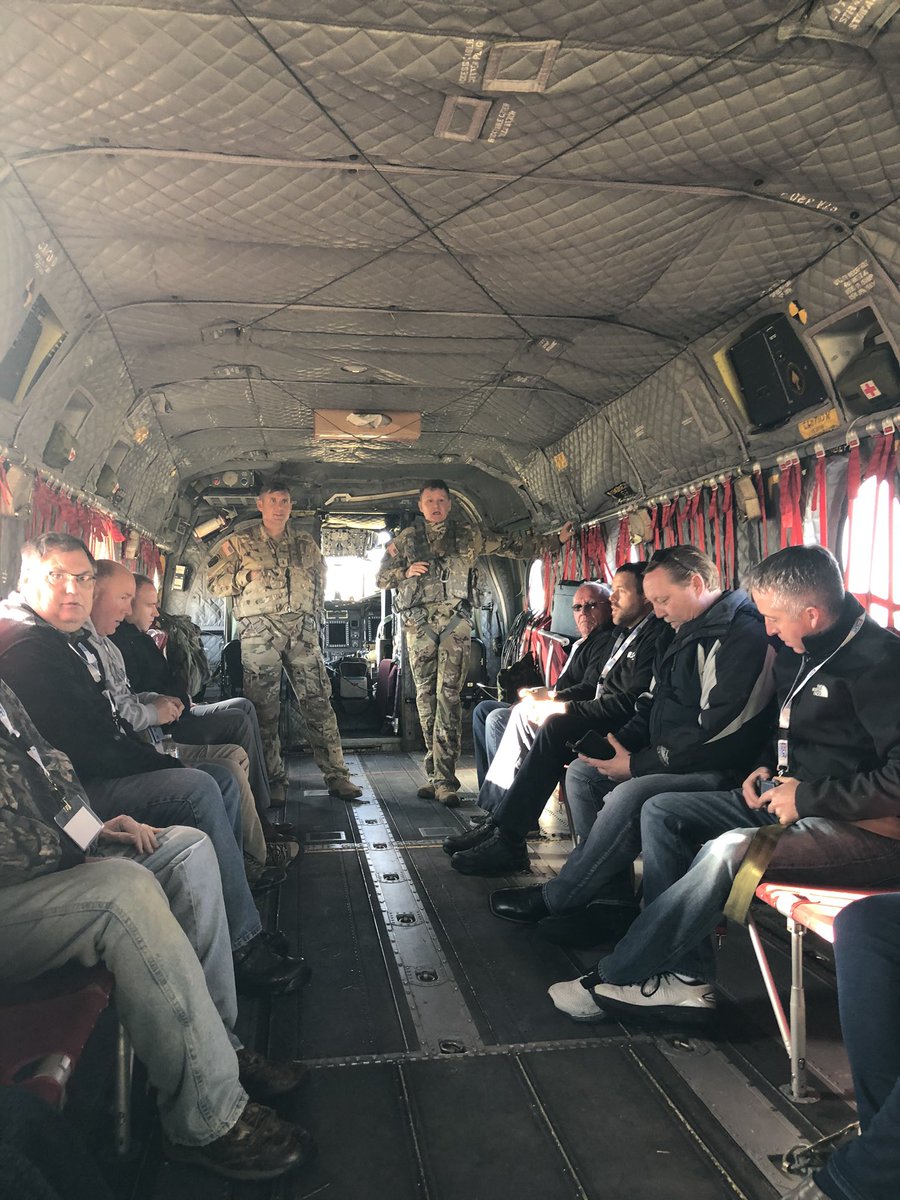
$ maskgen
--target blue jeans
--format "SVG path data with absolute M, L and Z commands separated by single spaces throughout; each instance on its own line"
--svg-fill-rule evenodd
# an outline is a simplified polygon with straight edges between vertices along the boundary
M 718 924 L 735 875 L 756 829 L 777 820 L 764 809 L 748 809 L 739 790 L 681 794 L 661 793 L 644 806 L 641 823 L 644 858 L 644 910 L 614 951 L 600 962 L 601 972 L 612 984 L 635 984 L 664 971 L 704 980 L 714 979 L 715 962 L 709 936 Z M 826 886 L 883 887 L 900 881 L 900 843 L 845 822 L 810 816 L 790 825 L 780 839 L 765 878 Z
M 842 1030 L 852 1069 L 862 1136 L 839 1148 L 815 1177 L 816 1184 L 834 1200 L 895 1200 L 900 1182 L 900 893 L 864 899 L 847 906 L 835 921 L 835 949 Z
M 498 700 L 487 699 L 479 702 L 472 711 L 472 725 L 475 761 L 477 778 L 479 790 L 482 786 L 487 772 L 491 757 L 488 753 L 486 723 L 488 716 L 494 712 L 510 708 L 506 703 Z
M 102 859 L 0 889 L 0 979 L 25 980 L 72 962 L 87 966 L 103 961 L 116 978 L 116 1008 L 157 1091 L 162 1123 L 174 1142 L 203 1145 L 227 1132 L 242 1113 L 247 1097 L 239 1083 L 235 1049 L 240 1043 L 231 1031 L 236 1013 L 233 971 L 217 864 L 209 840 L 193 829 L 169 828 L 159 836 L 159 848 L 143 859 L 118 844 L 101 843 Z
M 233 948 L 238 949 L 261 931 L 261 922 L 248 886 L 242 854 L 240 794 L 232 773 L 221 764 L 207 763 L 201 769 L 181 768 L 151 772 L 115 779 L 85 780 L 85 789 L 95 810 L 104 821 L 123 812 L 155 826 L 186 825 L 199 829 L 209 837 L 218 860 L 224 901 Z
M 598 898 L 633 899 L 630 868 L 641 849 L 641 811 L 644 805 L 661 792 L 689 791 L 721 785 L 724 776 L 714 772 L 699 772 L 687 775 L 658 774 L 639 777 L 616 784 L 586 762 L 577 759 L 569 766 L 566 776 L 566 793 L 572 815 L 573 827 L 578 843 L 570 853 L 560 873 L 544 885 L 543 897 L 552 914 L 581 907 Z
M 247 754 L 249 761 L 249 782 L 258 808 L 262 811 L 270 806 L 270 796 L 264 750 L 255 708 L 251 701 L 241 696 L 216 703 L 195 705 L 166 730 L 178 742 L 193 745 L 233 744 L 241 746 Z

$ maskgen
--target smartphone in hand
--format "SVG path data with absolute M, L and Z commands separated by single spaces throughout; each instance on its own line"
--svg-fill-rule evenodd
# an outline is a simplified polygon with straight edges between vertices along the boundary
M 568 748 L 574 752 L 596 760 L 608 760 L 615 756 L 616 751 L 604 735 L 597 731 L 593 730 L 587 732 L 577 743 L 567 742 Z

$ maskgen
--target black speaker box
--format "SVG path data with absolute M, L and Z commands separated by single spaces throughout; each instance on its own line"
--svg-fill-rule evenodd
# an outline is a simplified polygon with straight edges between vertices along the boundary
M 735 343 L 728 353 L 739 382 L 749 420 L 754 431 L 774 429 L 790 420 L 794 414 L 823 403 L 829 398 L 819 375 L 788 317 L 778 314 L 758 324 Z

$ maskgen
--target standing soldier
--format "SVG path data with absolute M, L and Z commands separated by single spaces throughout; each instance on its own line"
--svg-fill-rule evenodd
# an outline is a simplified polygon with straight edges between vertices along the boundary
M 418 504 L 420 515 L 388 544 L 376 580 L 378 587 L 397 589 L 396 608 L 404 623 L 410 663 L 417 694 L 417 706 L 426 746 L 425 769 L 430 782 L 418 790 L 419 797 L 435 799 L 450 808 L 459 805 L 459 781 L 455 773 L 461 742 L 461 691 L 470 663 L 472 577 L 479 556 L 495 554 L 517 558 L 536 557 L 569 540 L 574 530 L 570 521 L 558 533 L 545 536 L 485 534 L 466 522 L 449 518 L 452 504 L 448 486 L 443 480 L 430 480 L 420 488 Z
M 264 746 L 273 804 L 284 803 L 287 780 L 279 739 L 280 685 L 282 668 L 286 671 L 303 716 L 316 763 L 321 768 L 330 794 L 350 800 L 363 794 L 351 781 L 344 762 L 339 731 L 330 698 L 331 691 L 319 642 L 319 617 L 323 608 L 326 570 L 325 560 L 311 536 L 287 525 L 293 507 L 288 483 L 279 479 L 263 484 L 256 502 L 262 518 L 258 529 L 226 539 L 209 563 L 209 589 L 217 596 L 235 596 L 234 611 L 239 623 L 245 694 L 256 706 Z

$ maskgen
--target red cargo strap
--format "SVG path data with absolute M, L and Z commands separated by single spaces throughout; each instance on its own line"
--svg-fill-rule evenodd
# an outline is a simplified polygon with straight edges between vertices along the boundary
M 812 510 L 818 513 L 819 535 L 819 541 L 822 546 L 828 547 L 827 494 L 826 471 L 826 462 L 824 450 L 816 451 L 815 480 L 812 504 Z
M 657 503 L 650 508 L 651 524 L 651 534 L 654 550 L 659 549 L 661 545 L 660 536 L 660 506 Z
M 719 517 L 719 487 L 718 483 L 711 483 L 710 488 L 710 495 L 708 509 L 708 518 L 712 528 L 715 547 L 714 557 L 717 570 L 721 581 L 722 577 L 722 544 Z
M 800 506 L 800 499 L 802 484 L 802 474 L 799 458 L 793 457 L 781 466 L 780 479 L 781 547 L 803 545 L 803 521 Z
M 675 505 L 675 519 L 677 534 L 677 544 L 681 545 L 686 543 L 685 530 L 688 514 L 688 501 L 680 502 L 676 498 Z
M 704 525 L 703 498 L 702 492 L 699 488 L 687 498 L 685 506 L 689 539 L 701 551 L 705 552 L 706 544 Z
M 757 495 L 760 509 L 760 517 L 762 529 L 762 551 L 763 557 L 767 557 L 769 553 L 768 542 L 765 481 L 761 469 L 755 469 L 752 476 Z
M 666 501 L 661 507 L 660 529 L 661 531 L 662 547 L 666 548 L 675 544 L 675 532 L 672 527 L 672 523 L 676 506 L 676 501 Z
M 617 541 L 615 556 L 616 568 L 629 561 L 631 544 L 630 539 L 630 531 L 628 517 L 624 515 L 620 520 Z
M 725 480 L 722 486 L 722 493 L 721 508 L 724 530 L 725 556 L 725 577 L 723 581 L 726 587 L 733 587 L 736 579 L 736 554 L 734 520 L 733 489 L 732 479 Z

